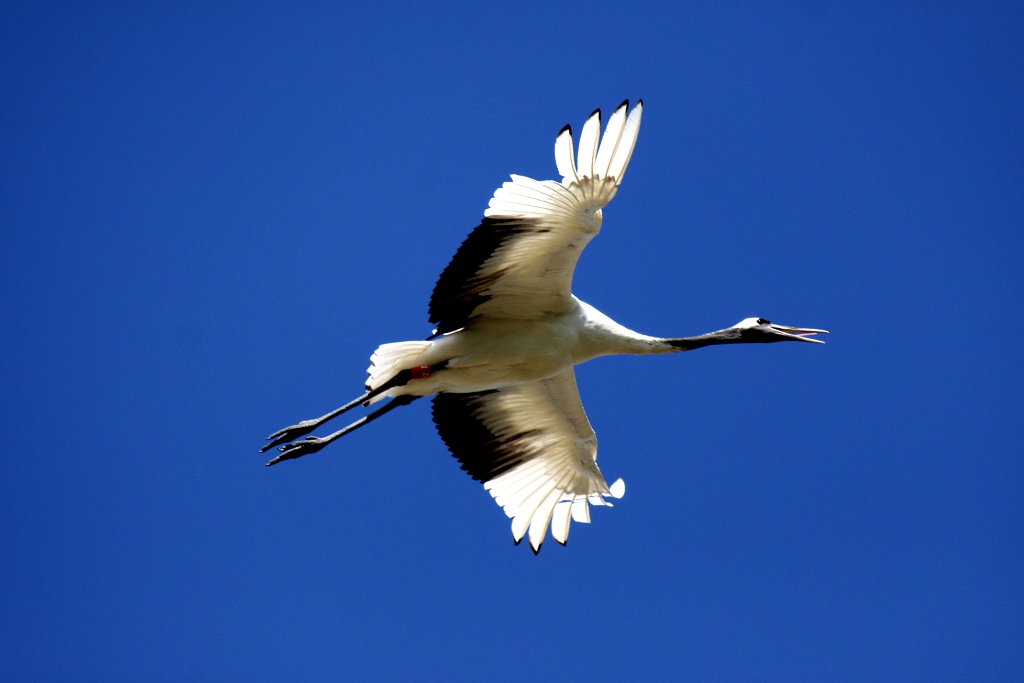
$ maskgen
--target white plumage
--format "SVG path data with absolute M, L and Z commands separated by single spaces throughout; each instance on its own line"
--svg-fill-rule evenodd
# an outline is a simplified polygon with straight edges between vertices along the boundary
M 597 439 L 580 402 L 573 366 L 602 355 L 670 353 L 721 343 L 804 341 L 821 330 L 790 328 L 751 318 L 725 330 L 690 338 L 658 338 L 630 331 L 571 294 L 572 274 L 581 251 L 601 229 L 603 208 L 615 195 L 633 153 L 644 108 L 641 101 L 630 111 L 626 101 L 614 111 L 601 137 L 599 109 L 588 117 L 575 150 L 569 125 L 556 136 L 555 159 L 562 181 L 538 181 L 515 174 L 493 194 L 481 224 L 467 238 L 440 277 L 430 300 L 430 321 L 438 326 L 429 340 L 382 344 L 372 356 L 365 395 L 323 417 L 276 432 L 267 447 L 281 445 L 282 454 L 267 464 L 308 454 L 397 406 L 434 393 L 433 417 L 440 435 L 467 472 L 480 481 L 511 520 L 515 543 L 528 535 L 531 548 L 537 553 L 550 526 L 555 541 L 566 543 L 571 521 L 590 522 L 589 505 L 610 505 L 607 498 L 621 498 L 626 487 L 620 478 L 609 487 L 597 465 Z M 295 439 L 361 402 L 374 402 L 389 396 L 395 400 L 339 432 L 323 438 Z

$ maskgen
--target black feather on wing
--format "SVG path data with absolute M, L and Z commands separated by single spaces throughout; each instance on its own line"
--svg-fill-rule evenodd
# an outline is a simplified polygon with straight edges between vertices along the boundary
M 468 393 L 437 393 L 433 399 L 432 418 L 442 439 L 453 455 L 461 464 L 461 468 L 476 480 L 484 483 L 510 470 L 533 456 L 527 445 L 532 432 L 527 432 L 503 439 L 492 433 L 476 415 L 484 396 L 495 393 L 495 391 Z
M 535 220 L 523 218 L 484 218 L 481 224 L 470 233 L 440 276 L 431 295 L 429 305 L 429 321 L 435 325 L 438 335 L 462 328 L 471 319 L 476 308 L 490 299 L 486 289 L 503 275 L 501 269 L 481 276 L 483 267 L 504 245 L 522 235 L 548 231 Z

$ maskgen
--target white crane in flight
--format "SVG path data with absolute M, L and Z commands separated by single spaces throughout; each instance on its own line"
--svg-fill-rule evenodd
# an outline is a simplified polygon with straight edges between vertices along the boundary
M 575 155 L 570 125 L 563 128 L 555 140 L 555 159 L 562 182 L 537 180 L 515 175 L 493 194 L 481 224 L 470 233 L 441 275 L 430 298 L 429 315 L 436 328 L 427 340 L 383 344 L 372 354 L 365 394 L 318 419 L 305 421 L 272 434 L 261 452 L 276 446 L 280 452 L 268 465 L 310 454 L 393 409 L 434 394 L 432 416 L 441 437 L 466 472 L 481 482 L 512 521 L 512 535 L 517 545 L 527 533 L 532 550 L 538 553 L 550 525 L 554 539 L 565 545 L 571 521 L 590 522 L 589 505 L 610 505 L 606 498 L 621 498 L 626 487 L 620 478 L 609 487 L 596 463 L 597 440 L 580 401 L 573 366 L 597 357 L 615 354 L 659 354 L 686 351 L 711 345 L 789 341 L 823 343 L 810 337 L 826 330 L 782 326 L 761 318 L 748 318 L 731 327 L 695 337 L 663 338 L 644 335 L 623 327 L 571 294 L 572 275 L 581 251 L 602 227 L 602 209 L 615 196 L 633 151 L 641 123 L 642 100 L 629 111 L 628 100 L 614 110 L 602 138 L 600 109 L 592 113 L 584 123 Z M 303 436 L 347 410 L 390 397 L 390 402 L 341 430 L 324 437 Z

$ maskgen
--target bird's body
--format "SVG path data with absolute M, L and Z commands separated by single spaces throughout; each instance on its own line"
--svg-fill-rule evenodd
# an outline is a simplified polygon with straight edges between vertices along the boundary
M 618 324 L 591 306 L 573 297 L 572 306 L 568 312 L 536 320 L 481 318 L 472 321 L 465 327 L 429 340 L 418 355 L 407 357 L 411 367 L 447 362 L 445 369 L 414 382 L 390 389 L 374 398 L 403 395 L 427 396 L 439 392 L 465 393 L 498 389 L 516 384 L 546 379 L 594 358 L 618 354 L 668 353 L 681 350 L 658 338 L 639 334 Z M 370 366 L 371 390 L 390 377 L 375 372 L 377 366 Z
M 571 293 L 572 276 L 581 251 L 602 228 L 602 209 L 614 197 L 630 159 L 639 130 L 642 101 L 630 111 L 625 101 L 611 116 L 602 139 L 598 109 L 583 126 L 577 155 L 568 125 L 556 137 L 555 156 L 562 181 L 538 181 L 515 175 L 494 193 L 482 223 L 466 239 L 440 277 L 430 298 L 430 321 L 437 326 L 428 340 L 384 344 L 372 355 L 365 395 L 316 420 L 306 421 L 273 434 L 264 450 L 277 445 L 282 453 L 267 464 L 307 455 L 400 405 L 433 394 L 433 419 L 443 440 L 468 473 L 483 484 L 511 519 L 515 543 L 528 534 L 531 547 L 537 553 L 550 526 L 555 540 L 566 543 L 570 521 L 589 522 L 589 505 L 610 505 L 606 498 L 620 498 L 625 491 L 621 478 L 609 487 L 596 464 L 597 440 L 580 402 L 573 366 L 607 354 L 666 354 L 718 344 L 806 341 L 823 330 L 784 327 L 760 318 L 748 318 L 731 327 L 696 337 L 674 338 L 652 337 L 628 330 Z M 387 398 L 392 401 L 347 427 L 324 438 L 297 439 L 349 409 Z

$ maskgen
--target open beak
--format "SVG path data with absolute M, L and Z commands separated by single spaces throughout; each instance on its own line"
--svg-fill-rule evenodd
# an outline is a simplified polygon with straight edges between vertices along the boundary
M 775 332 L 788 339 L 812 343 L 825 344 L 822 340 L 810 338 L 817 334 L 828 334 L 827 330 L 807 328 L 801 328 L 785 326 L 772 323 L 769 325 Z

